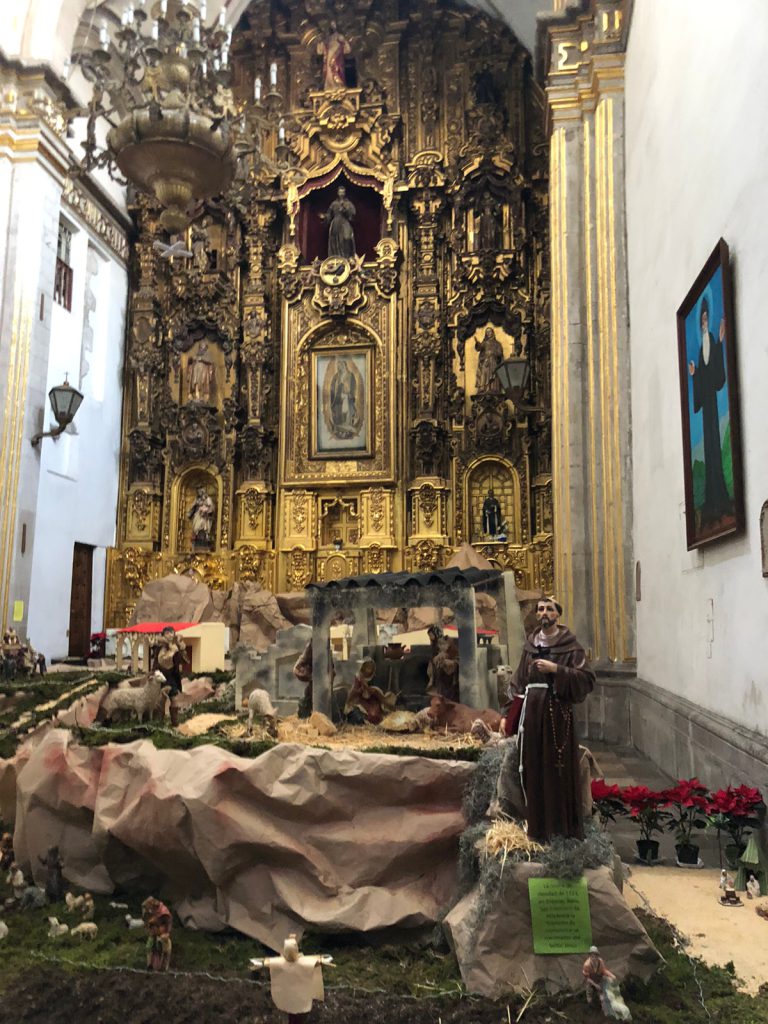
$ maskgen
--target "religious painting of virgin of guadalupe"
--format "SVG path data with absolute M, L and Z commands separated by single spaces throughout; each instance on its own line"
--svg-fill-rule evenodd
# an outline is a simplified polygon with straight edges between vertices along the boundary
M 313 456 L 320 458 L 347 458 L 364 457 L 371 454 L 370 422 L 371 418 L 371 393 L 370 351 L 363 349 L 333 349 L 313 353 L 313 392 L 315 400 L 314 417 Z
M 721 239 L 677 312 L 679 365 L 681 396 L 687 545 L 689 550 L 721 538 L 741 532 L 744 528 L 744 512 L 734 323 L 728 245 Z

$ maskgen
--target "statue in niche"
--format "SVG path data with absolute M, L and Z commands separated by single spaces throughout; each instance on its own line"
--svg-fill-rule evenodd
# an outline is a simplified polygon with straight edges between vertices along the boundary
M 322 219 L 329 222 L 328 246 L 328 257 L 342 257 L 348 259 L 354 259 L 356 255 L 354 231 L 352 222 L 356 214 L 355 208 L 351 201 L 346 198 L 346 189 L 341 185 L 337 191 L 337 197 L 330 205 L 326 213 L 320 215 Z
M 347 39 L 338 29 L 335 21 L 331 21 L 328 36 L 318 44 L 317 52 L 323 56 L 323 91 L 332 91 L 346 87 L 345 59 L 351 52 L 351 46 Z
M 505 526 L 501 506 L 498 498 L 496 498 L 492 487 L 490 487 L 483 502 L 482 509 L 482 531 L 484 535 L 495 539 L 503 533 Z
M 475 103 L 479 105 L 492 105 L 497 106 L 500 102 L 500 95 L 492 74 L 489 68 L 485 67 L 476 74 L 473 82 L 475 98 Z
M 194 358 L 189 361 L 187 368 L 187 394 L 188 400 L 207 405 L 212 404 L 215 387 L 215 367 L 212 361 L 208 356 L 208 343 L 204 341 L 199 344 L 197 353 Z
M 208 549 L 212 546 L 215 505 L 204 486 L 199 486 L 197 490 L 196 497 L 188 514 L 192 527 L 193 546 Z
M 477 241 L 476 248 L 481 251 L 496 252 L 499 248 L 500 233 L 498 216 L 500 211 L 489 194 L 482 199 L 481 209 L 477 219 Z
M 193 257 L 193 264 L 199 273 L 207 273 L 209 269 L 209 259 L 208 250 L 209 240 L 205 222 L 202 224 L 193 224 L 191 228 L 191 246 Z
M 488 326 L 481 341 L 475 341 L 475 348 L 479 355 L 476 376 L 476 390 L 478 394 L 484 393 L 501 394 L 501 385 L 496 374 L 496 370 L 504 360 L 504 355 L 502 345 L 496 337 L 493 327 Z

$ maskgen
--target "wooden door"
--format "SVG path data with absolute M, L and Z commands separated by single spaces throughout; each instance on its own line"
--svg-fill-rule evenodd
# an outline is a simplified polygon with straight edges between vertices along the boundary
M 69 632 L 69 648 L 68 652 L 70 657 L 87 658 L 90 650 L 92 587 L 93 546 L 79 543 L 74 543 Z

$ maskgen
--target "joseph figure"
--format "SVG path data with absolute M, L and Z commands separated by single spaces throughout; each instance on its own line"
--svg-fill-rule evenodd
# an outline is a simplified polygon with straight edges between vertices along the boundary
M 583 838 L 582 804 L 577 740 L 574 728 L 573 704 L 582 702 L 593 689 L 595 677 L 587 662 L 584 650 L 570 630 L 558 623 L 563 607 L 553 598 L 544 598 L 537 602 L 537 627 L 527 638 L 520 661 L 510 686 L 511 703 L 502 722 L 502 732 L 509 737 L 518 731 L 518 755 L 516 767 L 519 772 L 526 804 L 529 838 L 545 843 L 555 836 Z

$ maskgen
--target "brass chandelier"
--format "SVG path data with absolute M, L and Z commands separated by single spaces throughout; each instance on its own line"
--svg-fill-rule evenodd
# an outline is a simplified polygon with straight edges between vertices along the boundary
M 195 204 L 224 192 L 233 181 L 240 161 L 246 161 L 251 172 L 264 168 L 275 174 L 286 165 L 285 126 L 279 115 L 282 100 L 277 90 L 277 65 L 269 66 L 269 87 L 262 100 L 262 80 L 254 81 L 254 104 L 238 106 L 233 98 L 230 60 L 231 28 L 226 26 L 224 10 L 213 25 L 207 26 L 206 0 L 135 0 L 124 7 L 120 27 L 110 35 L 106 21 L 101 21 L 97 45 L 76 52 L 74 59 L 94 88 L 89 105 L 83 170 L 105 167 L 114 178 L 116 169 L 135 187 L 154 196 L 163 208 L 160 225 L 171 234 L 182 231 L 193 217 Z M 96 125 L 103 116 L 111 125 L 103 148 L 97 142 Z M 275 146 L 264 145 L 269 136 L 278 140 Z M 265 149 L 271 148 L 275 158 L 268 157 Z

